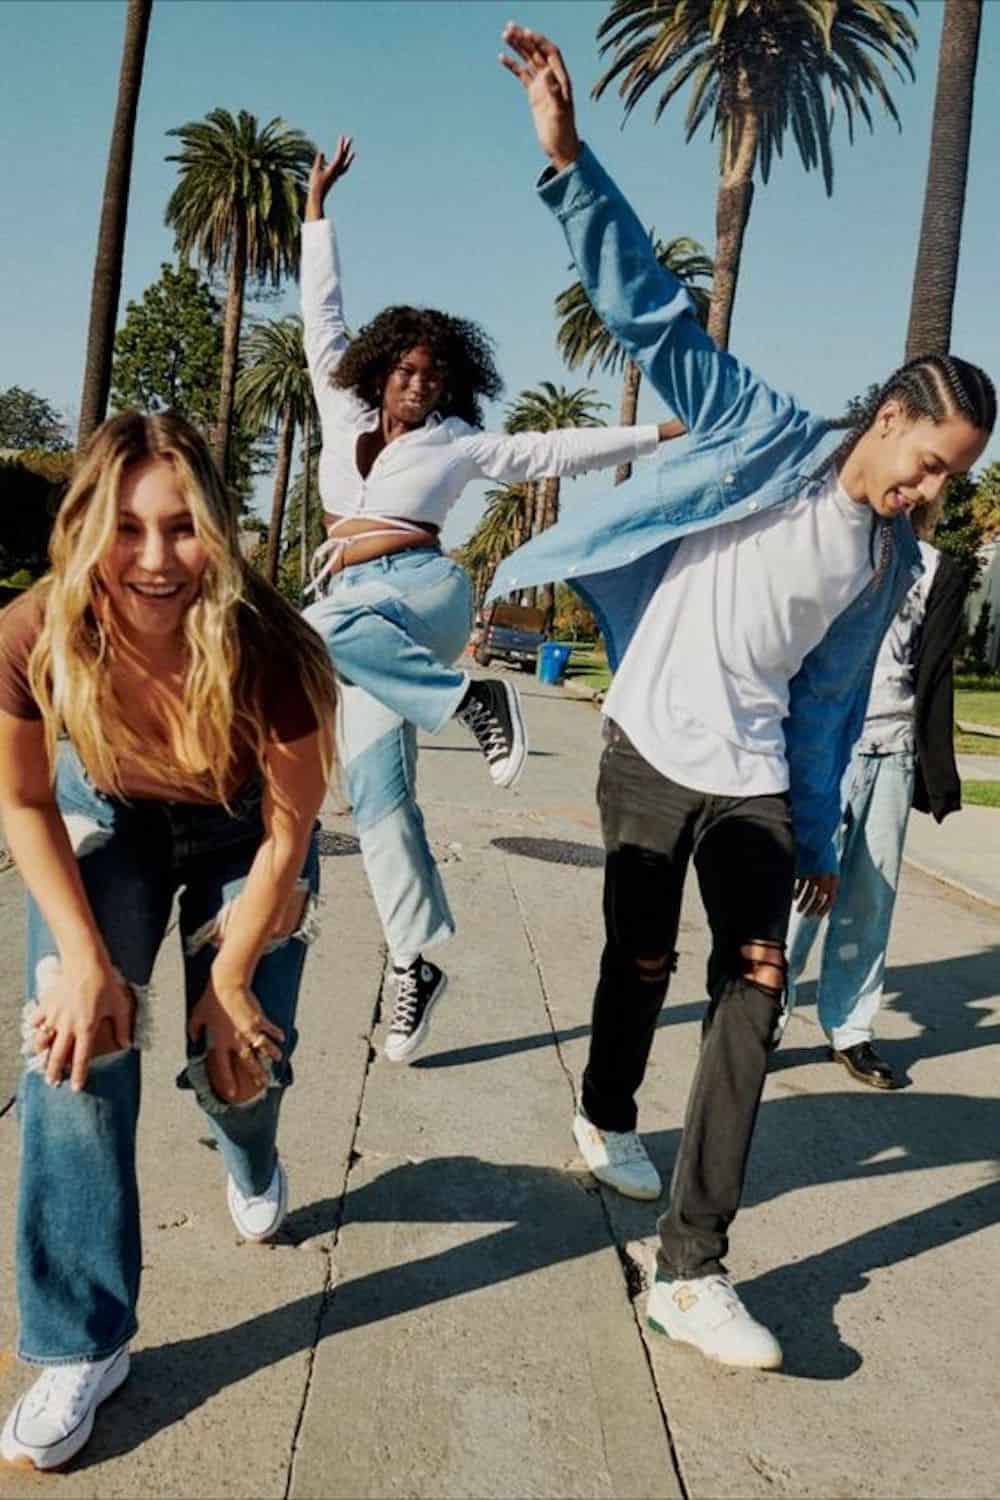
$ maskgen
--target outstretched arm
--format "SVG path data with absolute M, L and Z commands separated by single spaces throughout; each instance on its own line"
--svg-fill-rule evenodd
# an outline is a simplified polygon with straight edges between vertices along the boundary
M 720 351 L 699 325 L 692 300 L 681 282 L 657 263 L 650 238 L 629 204 L 577 134 L 571 82 L 558 47 L 541 34 L 511 23 L 502 35 L 515 56 L 503 55 L 500 62 L 523 84 L 539 141 L 551 164 L 540 185 L 540 194 L 560 220 L 585 291 L 605 326 L 642 370 L 667 407 L 676 413 L 688 430 L 695 434 L 772 420 L 795 410 L 792 400 L 769 389 L 761 379 L 726 352 Z
M 621 427 L 570 428 L 512 434 L 474 433 L 462 440 L 464 455 L 469 468 L 467 478 L 486 477 L 510 483 L 560 476 L 574 476 L 596 469 L 612 467 L 652 454 L 658 444 L 683 435 L 686 429 L 677 420 L 672 419 L 656 424 Z
M 351 137 L 341 136 L 333 156 L 328 161 L 321 151 L 316 153 L 310 175 L 302 234 L 301 280 L 305 348 L 315 392 L 322 411 L 322 397 L 329 389 L 329 379 L 348 344 L 343 308 L 339 255 L 333 225 L 325 217 L 325 201 L 333 184 L 349 170 L 354 158 Z

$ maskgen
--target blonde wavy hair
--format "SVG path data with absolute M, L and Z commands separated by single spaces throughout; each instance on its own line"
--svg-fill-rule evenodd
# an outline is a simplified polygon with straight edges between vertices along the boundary
M 45 621 L 29 662 L 29 682 L 43 717 L 50 762 L 54 767 L 57 738 L 65 730 L 89 775 L 100 785 L 124 796 L 119 769 L 122 756 L 140 760 L 145 771 L 167 788 L 177 783 L 178 764 L 222 804 L 227 805 L 235 745 L 247 743 L 262 766 L 269 733 L 264 692 L 275 671 L 299 679 L 324 735 L 323 755 L 328 775 L 334 771 L 333 724 L 337 693 L 334 672 L 323 643 L 290 604 L 243 559 L 239 549 L 236 512 L 227 495 L 203 438 L 188 422 L 173 414 L 147 416 L 132 412 L 105 421 L 86 446 L 56 518 L 50 544 L 51 570 L 39 584 Z M 117 535 L 119 496 L 124 477 L 134 465 L 150 460 L 168 462 L 191 512 L 195 531 L 208 556 L 198 595 L 183 617 L 187 656 L 181 713 L 173 747 L 136 729 L 112 687 L 110 664 L 125 645 L 99 571 Z

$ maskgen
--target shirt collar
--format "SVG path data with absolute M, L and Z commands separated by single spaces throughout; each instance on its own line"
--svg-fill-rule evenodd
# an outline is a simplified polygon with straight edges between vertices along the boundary
M 380 413 L 378 409 L 373 407 L 366 407 L 358 414 L 357 425 L 360 430 L 367 431 L 374 431 L 379 426 Z M 435 428 L 445 420 L 437 410 L 433 410 L 427 416 L 421 428 L 413 429 L 417 431 Z

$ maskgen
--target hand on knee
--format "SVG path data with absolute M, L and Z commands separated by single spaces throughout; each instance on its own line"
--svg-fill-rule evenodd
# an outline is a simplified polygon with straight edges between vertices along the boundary
M 230 1104 L 246 1104 L 262 1094 L 262 1086 L 258 1073 L 247 1068 L 238 1057 L 231 1057 L 231 1067 L 227 1069 L 214 1048 L 207 1054 L 206 1067 L 211 1088 L 218 1098 Z

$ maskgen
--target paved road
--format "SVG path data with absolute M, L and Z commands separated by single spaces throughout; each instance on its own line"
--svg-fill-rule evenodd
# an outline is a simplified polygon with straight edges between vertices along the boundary
M 754 1311 L 775 1326 L 787 1349 L 784 1373 L 748 1375 L 716 1367 L 646 1331 L 641 1317 L 656 1213 L 598 1190 L 577 1159 L 569 1129 L 599 948 L 600 849 L 591 791 L 599 741 L 595 711 L 524 681 L 534 752 L 522 792 L 496 793 L 459 730 L 429 745 L 421 761 L 426 813 L 462 930 L 446 957 L 453 984 L 419 1064 L 401 1070 L 382 1060 L 384 953 L 346 818 L 325 813 L 325 927 L 307 970 L 300 1020 L 303 1042 L 282 1128 L 294 1206 L 280 1244 L 266 1250 L 239 1244 L 225 1210 L 220 1167 L 189 1097 L 172 1088 L 182 1049 L 175 953 L 162 956 L 157 1040 L 147 1062 L 140 1145 L 145 1233 L 142 1323 L 131 1380 L 103 1410 L 86 1454 L 59 1480 L 2 1472 L 0 1498 L 51 1491 L 65 1497 L 686 1497 L 995 1496 L 999 1469 L 997 1323 L 1000 959 L 996 911 L 907 868 L 890 959 L 883 1050 L 911 1081 L 898 1095 L 864 1091 L 826 1060 L 811 1005 L 796 1015 L 769 1078 L 730 1266 Z M 669 1175 L 697 1045 L 706 952 L 704 925 L 693 891 L 684 912 L 679 965 L 642 1096 L 642 1130 L 665 1177 Z M 14 1068 L 20 905 L 16 874 L 0 879 L 6 1034 L 0 1104 L 9 1097 Z M 28 1378 L 15 1364 L 10 1213 L 0 1235 L 0 1395 L 5 1407 Z M 0 1117 L 0 1194 L 14 1203 L 15 1120 Z

